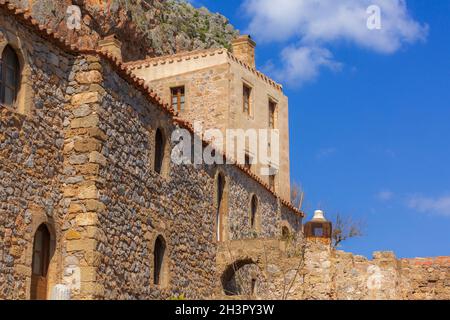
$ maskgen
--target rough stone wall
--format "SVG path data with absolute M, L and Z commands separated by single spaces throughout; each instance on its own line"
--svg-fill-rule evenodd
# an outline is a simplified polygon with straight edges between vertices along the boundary
M 26 101 L 28 113 L 24 114 L 0 105 L 0 299 L 27 299 L 29 295 L 29 288 L 31 273 L 32 245 L 34 233 L 41 223 L 48 225 L 51 236 L 51 241 L 53 252 L 49 273 L 50 283 L 57 283 L 57 273 L 61 268 L 61 255 L 62 237 L 61 232 L 65 219 L 64 201 L 62 188 L 65 182 L 63 160 L 64 131 L 63 126 L 65 115 L 65 94 L 68 82 L 67 77 L 73 59 L 33 34 L 0 10 L 0 53 L 7 43 L 14 47 L 21 59 L 23 70 L 27 70 L 27 86 L 23 88 L 32 99 Z
M 281 233 L 279 207 L 277 199 L 270 193 L 255 181 L 250 181 L 235 170 L 228 170 L 230 185 L 229 210 L 228 217 L 230 233 L 230 240 L 254 238 L 278 238 Z M 251 227 L 250 219 L 251 215 L 251 198 L 253 194 L 256 195 L 258 204 L 257 208 L 255 229 Z
M 153 171 L 154 143 L 155 129 L 162 128 L 169 144 L 172 131 L 177 128 L 168 117 L 156 106 L 150 104 L 136 89 L 132 88 L 105 66 L 104 74 L 108 76 L 102 84 L 104 91 L 100 105 L 96 113 L 99 118 L 99 129 L 107 135 L 101 152 L 106 164 L 99 174 L 101 184 L 100 199 L 106 209 L 98 216 L 102 234 L 98 249 L 102 256 L 97 272 L 98 282 L 105 286 L 103 298 L 158 298 L 181 294 L 191 298 L 207 297 L 211 295 L 218 277 L 215 268 L 215 208 L 214 193 L 217 168 L 225 174 L 228 187 L 228 213 L 225 218 L 227 222 L 227 238 L 240 238 L 252 236 L 248 221 L 251 194 L 256 194 L 259 200 L 259 210 L 262 236 L 275 237 L 279 232 L 279 210 L 277 199 L 259 184 L 234 166 L 176 165 L 169 161 L 168 170 L 161 175 Z M 168 285 L 164 287 L 152 285 L 153 264 L 153 245 L 157 235 L 163 235 L 168 245 L 169 254 Z
M 209 296 L 215 274 L 213 232 L 214 214 L 213 199 L 213 180 L 203 168 L 196 169 L 192 166 L 174 166 L 169 158 L 169 167 L 166 174 L 160 175 L 153 170 L 154 140 L 156 128 L 162 128 L 170 144 L 171 132 L 176 128 L 167 116 L 156 106 L 152 105 L 139 93 L 107 68 L 104 73 L 110 75 L 103 84 L 105 92 L 98 112 L 101 130 L 106 133 L 106 142 L 101 152 L 107 164 L 100 174 L 103 184 L 101 191 L 101 200 L 107 209 L 98 217 L 105 237 L 98 248 L 102 256 L 98 272 L 99 280 L 105 287 L 104 298 L 122 299 L 137 298 L 159 298 L 179 294 L 192 298 Z M 168 245 L 169 256 L 169 286 L 163 288 L 153 285 L 153 246 L 157 235 L 163 235 Z
M 171 96 L 170 88 L 181 86 L 185 86 L 185 91 L 186 101 L 185 110 L 180 112 L 179 116 L 191 122 L 198 121 L 202 125 L 203 129 L 218 129 L 225 133 L 225 128 L 229 128 L 229 117 L 228 113 L 229 101 L 229 69 L 227 64 L 223 64 L 217 66 L 205 68 L 198 71 L 184 73 L 149 82 L 149 86 L 153 88 L 164 101 L 171 102 Z M 145 77 L 140 71 L 137 75 Z
M 288 227 L 288 229 L 291 235 L 301 235 L 303 230 L 303 219 L 297 215 L 292 215 L 292 211 L 287 208 L 283 206 L 281 212 L 281 225 L 284 226 Z
M 364 257 L 341 251 L 332 250 L 328 244 L 310 238 L 307 242 L 305 273 L 304 294 L 304 299 L 374 300 L 411 299 L 450 299 L 450 257 L 406 259 L 397 259 L 393 252 L 375 252 L 371 261 Z
M 401 289 L 401 294 L 404 299 L 441 299 L 450 300 L 450 257 L 438 257 L 436 258 L 427 258 L 401 259 L 399 262 L 401 270 L 401 277 L 400 281 Z
M 72 299 L 118 298 L 125 299 L 165 298 L 181 293 L 190 298 L 210 297 L 217 284 L 215 229 L 215 179 L 218 168 L 214 166 L 176 166 L 169 159 L 165 172 L 160 176 L 153 171 L 154 137 L 156 128 L 162 128 L 170 145 L 171 132 L 177 128 L 173 121 L 159 107 L 154 105 L 136 89 L 119 77 L 107 61 L 91 55 L 70 56 L 55 48 L 49 43 L 29 33 L 9 16 L 2 16 L 2 45 L 13 36 L 19 36 L 21 43 L 27 43 L 26 61 L 31 67 L 33 113 L 24 115 L 2 107 L 0 141 L 2 145 L 1 188 L 1 248 L 1 298 L 29 298 L 33 234 L 41 223 L 46 223 L 51 231 L 53 256 L 49 273 L 49 296 L 54 284 L 61 283 L 70 287 Z M 229 213 L 225 217 L 228 225 L 245 224 L 248 229 L 249 201 L 252 194 L 258 195 L 261 235 L 276 236 L 281 208 L 277 198 L 236 167 L 224 165 L 219 168 L 227 177 L 229 193 Z M 154 242 L 160 234 L 167 242 L 168 263 L 163 275 L 169 280 L 161 286 L 152 285 Z M 225 230 L 229 238 L 249 237 L 249 231 L 245 227 Z M 11 29 L 11 35 L 4 30 Z
M 288 122 L 288 100 L 281 90 L 259 75 L 254 70 L 250 70 L 229 55 L 225 49 L 164 57 L 139 63 L 133 65 L 135 74 L 146 81 L 166 102 L 171 100 L 170 87 L 185 86 L 186 110 L 178 115 L 182 118 L 191 121 L 200 121 L 205 129 L 220 129 L 225 136 L 225 129 L 241 129 L 245 131 L 249 129 L 269 129 L 269 100 L 275 102 L 277 106 L 275 113 L 275 128 L 279 130 L 279 162 L 280 166 L 275 181 L 275 189 L 285 201 L 290 199 L 289 129 Z M 261 177 L 268 184 L 270 179 L 261 173 L 262 165 L 260 154 L 256 154 L 258 150 L 248 150 L 250 157 L 259 160 L 252 165 L 252 171 Z M 250 115 L 243 112 L 243 89 L 244 83 L 252 88 Z M 222 142 L 226 145 L 226 141 Z
M 372 260 L 345 252 L 332 249 L 329 239 L 309 238 L 304 241 L 292 242 L 292 240 L 260 239 L 234 240 L 220 244 L 217 259 L 218 270 L 223 274 L 222 281 L 215 298 L 236 299 L 282 299 L 305 300 L 425 300 L 429 299 L 446 300 L 450 299 L 450 257 L 403 259 L 397 259 L 392 252 L 375 252 Z M 256 289 L 253 293 L 249 290 L 252 279 L 256 280 Z

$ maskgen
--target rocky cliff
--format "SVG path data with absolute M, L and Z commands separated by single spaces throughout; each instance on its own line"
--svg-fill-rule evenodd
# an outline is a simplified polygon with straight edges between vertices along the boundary
M 238 31 L 230 24 L 227 18 L 219 14 L 213 14 L 205 8 L 195 8 L 190 4 L 182 0 L 57 0 L 10 0 L 14 3 L 30 10 L 34 18 L 41 23 L 54 29 L 72 41 L 76 41 L 79 45 L 94 48 L 100 39 L 107 35 L 114 33 L 123 42 L 123 53 L 125 61 L 140 59 L 153 56 L 171 54 L 182 51 L 216 47 L 228 47 L 232 39 L 238 35 Z M 70 30 L 67 26 L 67 8 L 72 5 L 77 5 L 81 10 L 80 30 Z

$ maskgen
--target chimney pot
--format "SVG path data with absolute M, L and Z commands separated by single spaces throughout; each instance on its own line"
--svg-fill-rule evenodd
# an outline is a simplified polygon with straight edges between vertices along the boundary
M 254 68 L 256 67 L 255 60 L 255 51 L 256 43 L 252 39 L 250 35 L 242 35 L 232 41 L 232 51 L 234 56 L 243 62 L 249 65 Z
M 104 50 L 109 52 L 116 58 L 120 61 L 122 61 L 122 44 L 116 36 L 116 35 L 112 34 L 103 38 L 103 39 L 99 41 L 98 45 L 100 49 L 100 50 Z

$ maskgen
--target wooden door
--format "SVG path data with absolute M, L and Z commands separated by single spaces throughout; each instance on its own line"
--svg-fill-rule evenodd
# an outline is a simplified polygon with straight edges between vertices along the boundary
M 50 245 L 50 233 L 45 225 L 41 225 L 36 232 L 34 239 L 33 250 L 32 266 L 31 287 L 31 291 L 30 298 L 33 300 L 47 300 L 47 279 L 49 263 Z

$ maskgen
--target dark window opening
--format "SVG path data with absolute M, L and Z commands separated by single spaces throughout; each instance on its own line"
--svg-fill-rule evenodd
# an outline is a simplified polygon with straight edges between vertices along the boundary
M 324 234 L 323 229 L 322 227 L 315 227 L 313 233 L 314 231 L 314 236 L 317 237 L 323 237 Z
M 161 174 L 163 165 L 165 149 L 165 141 L 164 136 L 161 129 L 157 129 L 155 137 L 155 158 L 154 169 L 157 173 Z
M 224 224 L 223 218 L 225 207 L 224 201 L 225 183 L 225 179 L 223 175 L 218 173 L 216 185 L 217 199 L 216 220 L 216 240 L 218 241 L 222 241 L 223 235 L 222 237 L 223 229 L 223 222 Z
M 269 128 L 271 129 L 275 129 L 275 117 L 276 103 L 272 101 L 269 101 Z
M 282 240 L 284 240 L 284 241 L 289 239 L 290 233 L 288 227 L 284 226 L 282 228 Z
M 255 195 L 253 195 L 251 201 L 251 212 L 250 223 L 252 228 L 254 228 L 255 227 L 257 211 L 258 207 L 258 203 L 257 198 Z
M 165 241 L 162 236 L 158 236 L 155 243 L 154 252 L 154 284 L 156 285 L 160 285 L 162 276 L 164 261 L 165 257 L 166 245 Z
M 249 115 L 250 115 L 251 109 L 251 93 L 252 89 L 248 86 L 244 84 L 243 89 L 243 111 Z
M 16 100 L 19 89 L 20 83 L 20 66 L 18 57 L 14 50 L 8 45 L 5 48 L 2 54 L 0 64 L 0 103 L 6 105 L 10 106 L 14 104 Z
M 257 279 L 253 278 L 251 280 L 251 295 L 255 295 L 256 289 L 256 287 Z
M 271 175 L 269 175 L 269 186 L 271 190 L 275 190 L 275 175 L 273 174 Z
M 252 162 L 250 156 L 247 154 L 245 154 L 245 163 L 244 165 L 246 169 L 251 170 L 252 163 L 250 162 Z
M 173 109 L 179 112 L 185 110 L 185 89 L 184 85 L 179 87 L 171 88 L 171 101 Z
M 31 279 L 30 298 L 33 300 L 45 300 L 47 297 L 47 276 L 49 267 L 50 259 L 50 234 L 48 229 L 43 223 L 37 230 L 34 237 L 33 249 L 32 262 L 32 272 Z

